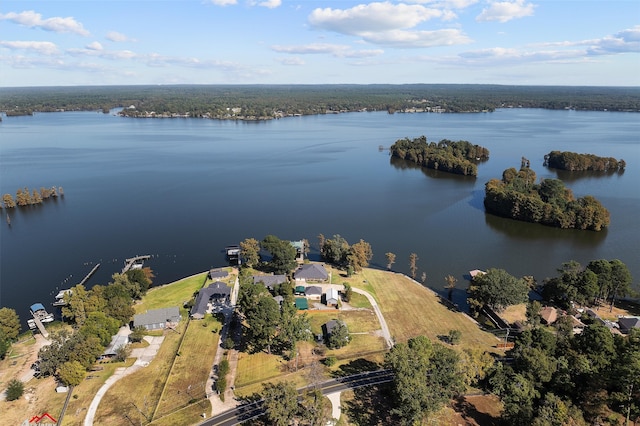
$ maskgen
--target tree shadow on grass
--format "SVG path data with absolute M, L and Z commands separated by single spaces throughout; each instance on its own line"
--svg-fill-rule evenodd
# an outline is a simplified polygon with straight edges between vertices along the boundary
M 341 366 L 340 368 L 333 373 L 333 377 L 344 377 L 364 372 L 380 370 L 381 366 L 377 363 L 373 362 L 363 358 L 359 358 Z
M 500 419 L 492 416 L 491 414 L 479 411 L 474 404 L 472 404 L 466 397 L 460 397 L 453 401 L 453 409 L 462 416 L 463 419 L 472 425 L 493 426 L 500 426 L 503 424 Z
M 351 400 L 345 401 L 341 404 L 344 414 L 348 416 L 350 424 L 363 425 L 388 425 L 399 424 L 399 419 L 393 417 L 390 412 L 392 407 L 390 404 L 392 400 L 390 383 L 370 386 L 362 387 L 353 390 L 354 396 Z

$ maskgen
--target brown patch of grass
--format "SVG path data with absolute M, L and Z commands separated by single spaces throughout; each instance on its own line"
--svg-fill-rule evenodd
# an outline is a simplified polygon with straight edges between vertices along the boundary
M 96 424 L 123 425 L 142 422 L 147 423 L 156 408 L 176 354 L 181 336 L 172 331 L 165 331 L 165 338 L 154 360 L 147 366 L 121 379 L 110 388 L 103 398 L 97 410 L 95 418 Z M 181 322 L 177 328 L 183 334 L 185 323 Z
M 499 313 L 499 316 L 507 322 L 507 323 L 512 324 L 518 321 L 525 322 L 526 320 L 526 312 L 527 304 L 523 302 L 522 304 L 514 305 L 508 307 Z
M 155 417 L 162 417 L 187 405 L 194 399 L 203 399 L 207 396 L 205 387 L 215 357 L 219 334 L 212 331 L 221 329 L 221 324 L 208 315 L 203 321 L 191 321 L 186 331 L 179 351 L 180 355 L 176 357 L 157 408 Z M 208 410 L 211 406 L 207 400 Z

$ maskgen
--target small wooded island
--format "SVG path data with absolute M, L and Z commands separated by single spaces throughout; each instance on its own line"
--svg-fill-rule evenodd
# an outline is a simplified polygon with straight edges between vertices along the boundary
M 390 155 L 413 162 L 423 167 L 458 174 L 472 176 L 477 176 L 477 167 L 474 161 L 486 161 L 489 157 L 489 150 L 481 146 L 471 144 L 470 142 L 461 140 L 456 142 L 444 139 L 437 143 L 433 142 L 427 142 L 426 136 L 421 136 L 412 140 L 407 138 L 397 140 L 390 148 Z
M 523 165 L 519 171 L 514 168 L 510 168 L 504 171 L 501 179 L 491 179 L 485 186 L 484 206 L 489 213 L 522 221 L 537 223 L 561 228 L 599 231 L 608 226 L 610 222 L 610 213 L 598 200 L 591 196 L 586 196 L 576 199 L 570 189 L 565 187 L 564 183 L 558 179 L 545 179 L 536 185 L 536 174 L 523 161 Z
M 627 164 L 623 159 L 617 160 L 611 157 L 601 157 L 591 154 L 581 154 L 573 152 L 563 151 L 552 151 L 544 157 L 544 164 L 549 167 L 557 169 L 572 171 L 623 172 Z

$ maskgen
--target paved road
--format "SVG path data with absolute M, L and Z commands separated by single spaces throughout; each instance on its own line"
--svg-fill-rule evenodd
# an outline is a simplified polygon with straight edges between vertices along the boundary
M 388 382 L 393 379 L 393 373 L 389 370 L 378 370 L 376 371 L 361 373 L 350 376 L 330 380 L 319 385 L 323 395 L 336 393 L 355 388 Z M 263 403 L 263 399 L 255 402 L 242 405 L 238 407 L 215 416 L 199 424 L 199 426 L 233 426 L 260 416 L 264 414 Z M 300 395 L 310 387 L 308 387 L 297 390 Z

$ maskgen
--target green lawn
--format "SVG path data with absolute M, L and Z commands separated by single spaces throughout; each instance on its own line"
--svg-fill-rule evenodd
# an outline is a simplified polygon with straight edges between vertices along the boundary
M 136 313 L 143 313 L 149 310 L 175 306 L 177 305 L 182 307 L 184 303 L 191 300 L 195 292 L 201 289 L 207 278 L 207 273 L 203 272 L 180 280 L 173 283 L 150 289 L 141 301 L 134 306 Z

